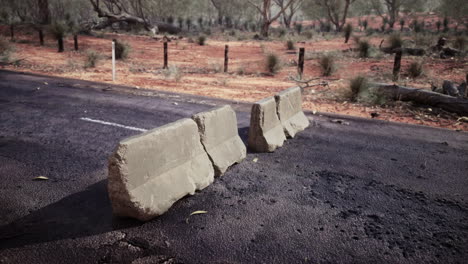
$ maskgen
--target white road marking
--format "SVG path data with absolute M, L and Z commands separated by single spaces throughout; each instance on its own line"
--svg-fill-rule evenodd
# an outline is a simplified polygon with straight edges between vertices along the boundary
M 146 132 L 149 130 L 145 129 L 128 126 L 123 125 L 115 123 L 92 119 L 83 117 L 84 118 L 80 118 L 80 120 L 96 123 L 104 125 L 112 126 L 126 129 L 136 131 L 142 132 Z

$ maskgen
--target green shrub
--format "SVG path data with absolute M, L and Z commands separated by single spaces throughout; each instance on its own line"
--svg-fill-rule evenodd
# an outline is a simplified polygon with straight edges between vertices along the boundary
M 321 68 L 323 76 L 329 76 L 333 74 L 336 71 L 335 58 L 333 55 L 329 54 L 324 54 L 319 60 L 319 64 Z
M 364 58 L 368 58 L 370 56 L 370 52 L 371 46 L 369 42 L 370 41 L 364 40 L 359 40 L 358 45 L 359 57 Z
M 366 30 L 366 36 L 371 36 L 375 34 L 376 32 L 377 31 L 371 28 L 370 28 Z
M 186 18 L 185 22 L 188 30 L 190 30 L 192 25 L 192 20 L 189 16 L 188 18 Z
M 115 56 L 117 60 L 124 60 L 128 58 L 130 51 L 131 48 L 129 44 L 125 42 L 119 41 L 121 40 L 114 39 L 115 45 Z
M 203 17 L 199 17 L 198 20 L 198 26 L 199 24 L 200 28 L 203 28 L 204 23 L 203 25 L 204 20 Z
M 68 26 L 67 25 L 64 21 L 57 21 L 53 23 L 52 23 L 50 27 L 50 31 L 55 38 L 57 39 L 65 37 L 65 36 L 69 30 Z
M 348 43 L 349 39 L 351 36 L 353 29 L 352 25 L 349 22 L 345 27 L 344 29 L 345 43 Z
M 241 75 L 242 75 L 246 74 L 246 70 L 244 65 L 242 65 L 238 67 L 236 71 L 236 74 Z
M 295 25 L 295 29 L 298 34 L 301 34 L 302 32 L 303 27 L 302 23 L 296 23 Z
M 292 40 L 288 40 L 286 43 L 286 46 L 287 50 L 295 50 L 295 45 L 293 41 Z
M 9 53 L 13 51 L 13 46 L 10 42 L 10 41 L 5 38 L 4 36 L 0 36 L 0 55 L 3 55 Z
M 10 41 L 5 38 L 6 37 L 0 36 L 0 62 L 4 62 L 6 63 L 10 62 L 11 54 L 14 50 L 14 48 Z
M 170 65 L 169 68 L 164 70 L 163 73 L 166 78 L 176 80 L 174 81 L 178 82 L 182 79 L 183 75 L 182 71 L 175 65 Z
M 368 20 L 367 19 L 362 22 L 362 26 L 364 27 L 364 30 L 367 30 L 368 24 Z
M 411 63 L 408 69 L 408 73 L 410 77 L 415 78 L 420 77 L 423 73 L 423 63 L 420 61 L 416 61 Z
M 351 94 L 350 96 L 352 101 L 357 101 L 359 94 L 363 91 L 367 91 L 368 89 L 369 83 L 366 77 L 362 76 L 359 76 L 351 80 L 350 85 Z
M 84 67 L 87 68 L 92 68 L 96 67 L 97 64 L 101 57 L 100 57 L 99 53 L 94 50 L 88 50 L 86 53 L 86 55 Z
M 449 17 L 444 17 L 443 21 L 444 31 L 444 32 L 448 32 L 449 30 L 449 26 L 450 22 L 448 18 Z
M 401 18 L 399 22 L 400 26 L 400 30 L 403 31 L 404 26 L 406 22 L 404 21 L 406 20 L 402 18 L 402 20 Z
M 442 23 L 440 20 L 436 22 L 437 32 L 440 32 L 440 29 L 442 25 Z
M 413 27 L 414 32 L 419 33 L 420 33 L 424 31 L 424 21 L 420 22 L 418 20 L 414 20 L 413 23 L 412 27 Z
M 271 53 L 266 56 L 266 69 L 269 73 L 274 74 L 276 74 L 280 69 L 280 60 L 278 56 L 275 54 Z
M 395 49 L 400 48 L 403 46 L 403 41 L 400 34 L 396 33 L 394 33 L 390 35 L 388 39 L 389 44 L 389 48 L 391 49 Z
M 286 34 L 286 30 L 283 28 L 282 28 L 278 30 L 278 35 L 280 38 L 285 36 Z
M 312 31 L 306 31 L 304 34 L 304 36 L 308 39 L 312 39 L 313 38 L 313 34 Z
M 200 46 L 204 46 L 206 41 L 206 37 L 203 35 L 202 35 L 198 37 L 197 42 Z

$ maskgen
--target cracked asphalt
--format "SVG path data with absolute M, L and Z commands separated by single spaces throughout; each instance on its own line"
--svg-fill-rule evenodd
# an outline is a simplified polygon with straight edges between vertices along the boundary
M 327 114 L 307 115 L 311 120 L 311 126 L 274 153 L 249 153 L 246 160 L 232 168 L 212 185 L 195 195 L 180 200 L 164 215 L 146 223 L 113 217 L 107 193 L 107 159 L 119 141 L 140 132 L 124 128 L 83 121 L 87 118 L 143 129 L 151 129 L 220 105 L 231 104 L 237 111 L 240 136 L 246 141 L 249 122 L 250 104 L 74 80 L 0 71 L 0 263 L 466 263 L 468 254 L 468 133 Z M 189 217 L 190 212 L 205 209 L 208 213 Z M 36 176 L 47 176 L 48 181 L 33 181 Z M 341 119 L 343 124 L 335 123 L 333 119 Z

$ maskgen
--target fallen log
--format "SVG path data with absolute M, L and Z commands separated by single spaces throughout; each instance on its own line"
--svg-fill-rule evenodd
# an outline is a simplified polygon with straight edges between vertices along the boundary
M 419 56 L 423 56 L 427 53 L 426 52 L 424 49 L 414 48 L 402 48 L 403 55 Z M 397 52 L 398 48 L 394 48 L 380 47 L 381 51 L 388 54 L 392 54 Z
M 375 88 L 376 92 L 385 96 L 390 99 L 396 100 L 407 101 L 412 101 L 417 103 L 440 108 L 447 111 L 456 113 L 464 116 L 468 115 L 468 100 L 463 98 L 450 96 L 423 89 L 419 89 L 400 86 L 396 85 L 380 84 L 373 84 L 372 86 Z

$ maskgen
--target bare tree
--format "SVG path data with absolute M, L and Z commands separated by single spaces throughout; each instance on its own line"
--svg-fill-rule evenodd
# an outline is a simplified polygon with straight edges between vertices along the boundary
M 381 17 L 387 19 L 388 17 L 388 23 L 390 28 L 394 28 L 394 24 L 395 24 L 398 18 L 400 10 L 403 4 L 404 0 L 372 0 L 371 3 L 374 9 Z
M 231 19 L 238 20 L 242 18 L 246 20 L 250 20 L 255 13 L 251 10 L 249 3 L 244 0 L 228 0 L 230 1 L 222 0 L 210 0 L 210 2 L 216 10 L 218 14 L 218 21 L 223 21 L 226 17 L 230 17 Z
M 303 0 L 296 0 L 288 7 L 290 8 L 286 8 L 282 16 L 284 25 L 288 28 L 292 27 L 291 26 L 291 23 L 294 16 L 301 7 Z M 282 9 L 284 8 L 286 3 L 287 3 L 287 0 L 274 0 L 277 5 Z
M 155 33 L 158 31 L 158 27 L 147 20 L 145 16 L 143 2 L 140 0 L 133 1 L 111 0 L 103 0 L 102 2 L 99 0 L 89 0 L 98 16 L 98 17 L 108 19 L 99 27 L 104 27 L 109 26 L 117 22 L 126 22 L 130 24 L 140 24 L 144 26 L 147 30 Z
M 121 22 L 125 22 L 129 24 L 138 24 L 143 26 L 147 30 L 156 33 L 159 31 L 163 32 L 176 33 L 180 32 L 180 29 L 170 24 L 162 22 L 151 14 L 155 12 L 155 6 L 160 5 L 162 1 L 138 0 L 89 0 L 94 10 L 99 18 L 105 18 L 106 20 L 92 28 L 104 28 L 110 26 L 114 23 Z
M 327 13 L 328 18 L 330 22 L 334 24 L 338 32 L 341 32 L 343 28 L 346 23 L 346 20 L 348 13 L 350 5 L 356 1 L 357 0 L 316 0 L 316 4 L 322 7 L 324 7 Z
M 426 4 L 427 0 L 371 0 L 370 3 L 374 10 L 383 18 L 387 18 L 390 28 L 394 28 L 395 23 L 398 22 L 400 12 L 404 10 L 417 10 L 421 11 L 425 8 L 421 8 Z M 454 2 L 450 1 L 451 5 Z
M 279 18 L 285 11 L 288 8 L 295 2 L 299 0 L 287 0 L 284 5 L 283 7 L 280 7 L 280 11 L 275 15 L 272 14 L 272 7 L 273 3 L 272 0 L 259 0 L 255 1 L 251 0 L 247 0 L 260 14 L 262 18 L 261 35 L 265 37 L 268 37 L 271 24 Z

